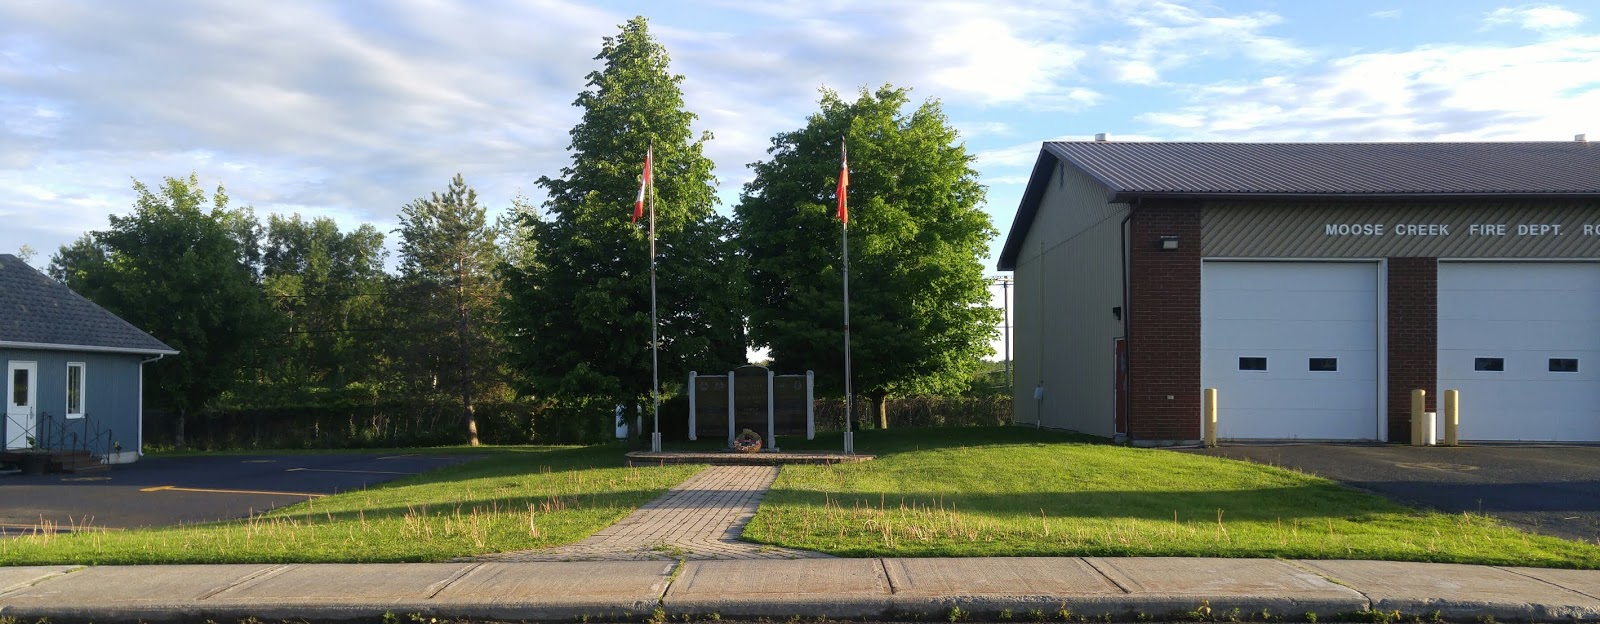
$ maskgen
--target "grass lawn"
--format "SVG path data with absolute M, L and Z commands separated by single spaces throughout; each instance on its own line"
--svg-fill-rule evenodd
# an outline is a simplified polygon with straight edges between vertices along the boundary
M 632 469 L 621 467 L 624 450 L 619 444 L 595 447 L 479 447 L 462 451 L 487 455 L 483 459 L 379 485 L 369 489 L 339 494 L 280 509 L 248 520 L 154 529 L 25 536 L 0 540 L 0 565 L 292 562 L 374 562 L 439 561 L 461 556 L 536 548 L 574 542 L 614 522 L 702 468 L 698 465 Z
M 756 542 L 847 556 L 1191 556 L 1373 559 L 1588 568 L 1600 568 L 1600 546 L 1521 532 L 1480 514 L 1452 515 L 1415 510 L 1302 473 L 1243 462 L 1172 452 L 1097 444 L 1093 439 L 1016 427 L 868 431 L 856 433 L 857 452 L 877 454 L 876 461 L 834 466 L 786 466 L 743 536 Z M 784 449 L 837 448 L 838 434 L 814 441 L 780 439 Z

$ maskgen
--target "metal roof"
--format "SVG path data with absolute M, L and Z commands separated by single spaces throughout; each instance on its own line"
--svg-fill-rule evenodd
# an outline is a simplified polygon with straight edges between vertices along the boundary
M 1428 194 L 1469 195 L 1551 195 L 1600 194 L 1600 149 L 1586 142 L 1471 143 L 1181 143 L 1147 142 L 1046 142 L 1044 148 L 1096 178 L 1120 196 L 1160 194 L 1203 195 L 1396 195 Z
M 171 347 L 43 274 L 13 255 L 0 253 L 0 347 L 150 354 L 177 354 Z
M 1077 168 L 1104 185 L 1112 203 L 1144 198 L 1351 198 L 1394 199 L 1532 197 L 1600 198 L 1600 148 L 1586 142 L 1343 143 L 1217 143 L 1093 141 L 1044 143 L 998 263 L 999 270 L 1014 270 L 1017 254 L 1042 200 L 1044 188 L 1058 161 Z

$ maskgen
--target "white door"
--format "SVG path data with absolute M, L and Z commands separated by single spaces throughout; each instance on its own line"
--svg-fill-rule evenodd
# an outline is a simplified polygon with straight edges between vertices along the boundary
M 28 439 L 35 435 L 37 396 L 37 364 L 33 362 L 21 362 L 13 361 L 8 363 L 6 378 L 6 420 L 5 425 L 7 449 L 29 448 Z
M 1494 262 L 1440 262 L 1438 273 L 1438 390 L 1459 389 L 1461 406 L 1461 440 L 1600 441 L 1600 263 Z
M 1369 440 L 1378 438 L 1378 263 L 1321 262 L 1241 262 L 1209 261 L 1202 264 L 1201 333 L 1203 387 L 1218 388 L 1219 438 L 1239 439 Z

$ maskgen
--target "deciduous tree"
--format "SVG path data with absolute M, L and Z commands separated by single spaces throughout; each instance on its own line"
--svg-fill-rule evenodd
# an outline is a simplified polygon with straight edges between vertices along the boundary
M 769 348 L 778 368 L 816 370 L 821 386 L 843 389 L 841 225 L 835 214 L 835 185 L 840 171 L 841 139 L 848 144 L 851 312 L 854 388 L 877 402 L 880 425 L 888 426 L 883 410 L 887 396 L 920 393 L 956 394 L 965 388 L 994 336 L 1000 312 L 991 307 L 981 259 L 996 230 L 979 206 L 985 197 L 972 161 L 936 101 L 926 101 L 907 112 L 908 90 L 886 86 L 874 92 L 862 91 L 854 103 L 824 89 L 819 108 L 801 129 L 774 136 L 768 160 L 751 165 L 757 177 L 745 187 L 736 210 L 741 248 L 750 263 L 752 341 Z
M 271 364 L 263 368 L 264 382 L 258 386 L 256 396 L 240 397 L 248 404 L 337 404 L 360 393 L 371 399 L 383 375 L 384 309 L 389 300 L 389 281 L 384 272 L 383 234 L 367 223 L 345 234 L 330 218 L 303 219 L 298 215 L 283 217 L 270 214 L 265 230 L 266 240 L 263 250 L 262 285 L 274 309 L 283 319 L 283 329 L 273 342 Z
M 180 411 L 178 441 L 182 445 L 182 414 L 205 406 L 235 382 L 262 335 L 273 330 L 271 316 L 258 284 L 251 254 L 255 241 L 244 239 L 259 226 L 248 209 L 228 209 L 228 197 L 221 185 L 208 197 L 194 173 L 185 179 L 167 177 L 156 191 L 135 180 L 136 199 L 132 215 L 110 215 L 110 228 L 89 233 L 70 246 L 62 247 L 51 263 L 50 273 L 68 286 L 181 352 L 151 366 L 148 386 L 158 389 L 151 400 Z

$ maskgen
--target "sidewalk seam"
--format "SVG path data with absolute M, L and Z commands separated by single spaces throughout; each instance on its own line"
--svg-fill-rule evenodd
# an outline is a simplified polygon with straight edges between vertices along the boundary
M 892 575 L 889 571 L 887 565 L 887 560 L 881 557 L 877 558 L 880 568 L 883 571 L 885 580 L 889 587 L 890 593 L 892 595 L 899 593 L 897 588 Z
M 1131 595 L 1134 593 L 1122 584 L 1114 577 L 1101 568 L 1089 557 L 1077 557 L 1077 559 L 1087 565 L 1101 575 L 1105 579 L 1114 585 L 1126 595 Z
M 686 565 L 686 559 L 679 558 L 676 562 L 672 570 L 668 576 L 667 582 L 663 587 L 660 596 L 658 596 L 656 606 L 665 609 L 665 597 L 669 592 Z
M 236 588 L 256 580 L 279 573 L 289 568 L 293 564 L 280 564 L 280 565 L 269 567 L 250 574 L 218 588 L 209 591 L 199 596 L 196 600 L 201 601 L 207 600 L 230 589 Z
M 463 578 L 472 572 L 483 567 L 484 563 L 475 563 L 475 564 L 467 566 L 457 571 L 444 580 L 434 583 L 431 587 L 437 586 L 426 594 L 425 599 L 430 600 L 434 599 L 437 595 Z
M 1317 576 L 1330 583 L 1347 589 L 1358 594 L 1365 603 L 1364 608 L 1369 611 L 1375 608 L 1373 599 L 1365 592 L 1348 583 L 1335 578 L 1320 570 L 1303 564 L 1299 560 L 1281 559 L 1277 559 L 1288 564 L 1292 567 L 1297 568 L 1306 572 Z
M 1502 566 L 1491 566 L 1491 567 L 1552 586 L 1562 590 L 1571 592 L 1593 599 L 1600 600 L 1600 596 L 1591 595 L 1581 590 L 1574 588 L 1570 588 L 1555 582 L 1528 575 Z
M 70 568 L 70 569 L 57 572 L 29 581 L 20 582 L 10 587 L 0 591 L 0 599 L 12 594 L 28 590 L 50 580 L 86 569 L 90 566 L 77 565 Z

